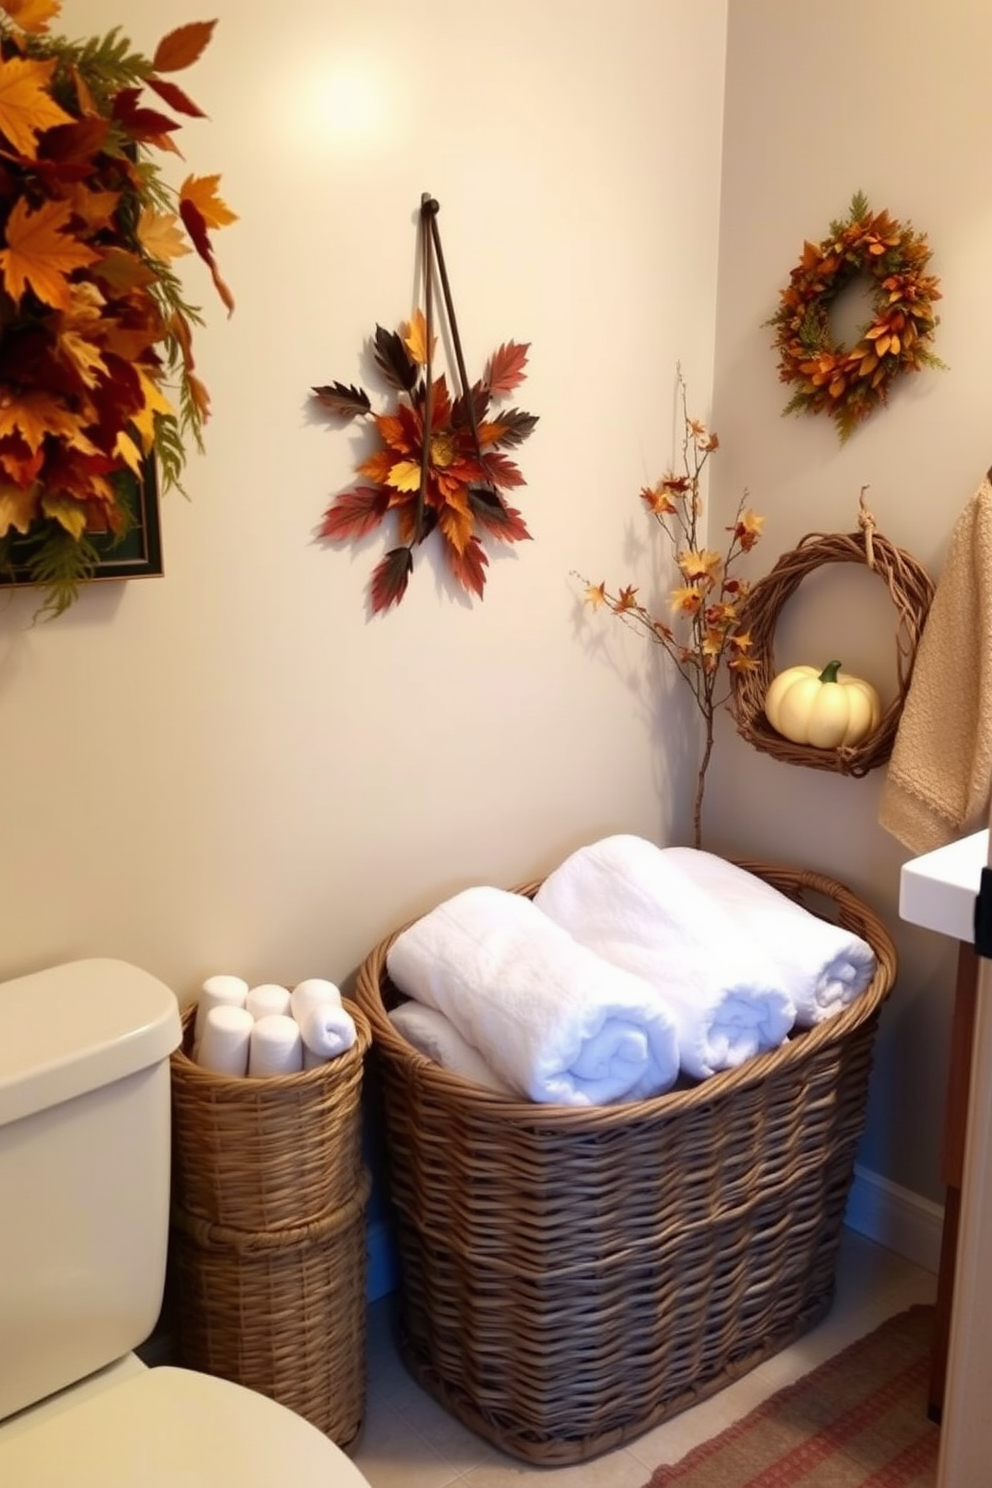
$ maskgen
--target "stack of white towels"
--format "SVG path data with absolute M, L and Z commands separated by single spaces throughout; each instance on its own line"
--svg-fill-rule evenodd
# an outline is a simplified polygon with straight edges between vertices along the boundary
M 320 978 L 308 978 L 291 989 L 277 984 L 262 984 L 252 987 L 241 977 L 226 974 L 209 977 L 203 984 L 198 997 L 192 1051 L 194 1061 L 214 1073 L 238 1077 L 264 1078 L 299 1073 L 325 1063 L 351 1048 L 357 1039 L 356 1023 L 342 1003 L 340 991 L 334 982 Z
M 717 856 L 694 848 L 660 848 L 637 836 L 618 834 L 577 850 L 546 878 L 534 899 L 488 886 L 469 888 L 444 902 L 397 936 L 386 957 L 391 982 L 410 999 L 389 1014 L 395 1027 L 414 1047 L 443 1066 L 506 1097 L 582 1107 L 645 1098 L 669 1091 L 681 1075 L 698 1081 L 781 1045 L 795 1028 L 809 1028 L 849 1006 L 872 982 L 877 960 L 867 941 L 812 914 L 760 878 Z

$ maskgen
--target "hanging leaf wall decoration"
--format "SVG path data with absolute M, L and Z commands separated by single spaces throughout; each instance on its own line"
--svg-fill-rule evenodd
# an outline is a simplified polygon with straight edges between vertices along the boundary
M 411 320 L 392 332 L 377 324 L 372 343 L 375 366 L 396 397 L 393 409 L 377 413 L 365 389 L 338 381 L 311 388 L 318 406 L 339 420 L 367 419 L 375 429 L 376 447 L 356 468 L 364 482 L 336 496 L 326 509 L 319 531 L 322 538 L 343 543 L 365 537 L 388 521 L 394 525 L 396 542 L 374 568 L 369 590 L 372 613 L 380 613 L 401 602 L 413 571 L 415 549 L 436 532 L 448 571 L 463 590 L 482 598 L 488 561 L 484 540 L 511 543 L 531 538 L 520 511 L 508 503 L 504 493 L 525 484 L 522 472 L 505 451 L 518 448 L 536 427 L 538 417 L 516 407 L 503 411 L 497 405 L 523 383 L 530 343 L 504 342 L 489 359 L 483 377 L 469 386 L 437 226 L 438 203 L 425 194 L 421 204 L 424 310 L 418 308 Z M 444 372 L 434 376 L 435 338 L 433 304 L 435 265 L 439 276 L 458 369 L 459 392 L 453 397 Z
M 195 252 L 205 263 L 220 299 L 230 313 L 234 298 L 218 271 L 211 234 L 237 219 L 217 192 L 221 177 L 188 175 L 178 189 L 169 183 L 154 151 L 183 157 L 175 138 L 184 118 L 203 119 L 203 111 L 170 76 L 196 63 L 210 42 L 217 22 L 192 22 L 168 32 L 148 59 L 115 27 L 105 35 L 74 41 L 49 30 L 62 11 L 62 0 L 0 0 L 0 585 L 29 581 L 43 591 L 39 614 L 54 617 L 67 609 L 99 567 L 103 542 L 112 551 L 134 525 L 147 470 L 154 467 L 164 488 L 180 486 L 188 445 L 200 449 L 209 410 L 209 392 L 194 370 L 193 335 L 203 316 L 187 299 L 173 260 Z

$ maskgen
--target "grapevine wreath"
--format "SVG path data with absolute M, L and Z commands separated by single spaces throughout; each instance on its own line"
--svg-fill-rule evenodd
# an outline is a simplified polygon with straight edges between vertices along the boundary
M 789 764 L 833 771 L 859 778 L 886 762 L 890 757 L 935 587 L 932 578 L 918 561 L 875 530 L 875 520 L 866 503 L 864 487 L 859 498 L 858 531 L 850 533 L 810 533 L 802 538 L 795 549 L 782 554 L 768 574 L 751 588 L 741 607 L 739 625 L 750 635 L 752 667 L 731 672 L 732 709 L 738 733 L 757 750 Z M 766 712 L 766 697 L 778 670 L 775 658 L 775 634 L 781 612 L 800 586 L 815 570 L 833 563 L 859 563 L 885 581 L 895 612 L 896 695 L 883 711 L 876 727 L 856 743 L 829 749 L 788 740 L 773 727 Z
M 938 321 L 933 303 L 940 298 L 939 279 L 925 272 L 931 256 L 926 236 L 892 218 L 887 211 L 873 214 L 863 193 L 854 195 L 847 219 L 831 223 L 829 235 L 817 245 L 806 241 L 801 259 L 791 273 L 788 286 L 780 292 L 780 308 L 767 324 L 775 327 L 780 380 L 796 388 L 783 412 L 827 413 L 836 423 L 842 442 L 887 399 L 891 385 L 902 373 L 944 365 L 930 348 Z M 861 275 L 872 286 L 874 317 L 850 349 L 837 343 L 831 331 L 830 312 L 841 292 Z

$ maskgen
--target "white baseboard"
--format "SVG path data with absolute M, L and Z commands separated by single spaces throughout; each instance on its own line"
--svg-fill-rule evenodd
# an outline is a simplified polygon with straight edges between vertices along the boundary
M 932 1272 L 938 1272 L 944 1208 L 930 1200 L 856 1164 L 845 1219 L 847 1226 Z
M 372 1302 L 396 1289 L 398 1285 L 398 1271 L 395 1254 L 387 1224 L 382 1220 L 375 1220 L 367 1228 L 367 1261 L 366 1294 L 367 1302 Z

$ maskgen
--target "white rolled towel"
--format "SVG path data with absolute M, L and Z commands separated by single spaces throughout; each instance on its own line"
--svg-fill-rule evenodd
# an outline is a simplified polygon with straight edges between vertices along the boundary
M 511 1088 L 492 1068 L 479 1051 L 469 1044 L 450 1020 L 434 1008 L 411 1000 L 400 1005 L 388 1015 L 394 1027 L 413 1047 L 445 1069 L 500 1094 L 513 1095 Z
M 294 986 L 291 995 L 291 1007 L 292 1015 L 301 1026 L 307 1012 L 322 1005 L 329 1003 L 341 1005 L 341 992 L 334 982 L 321 978 L 307 978 Z
M 290 1016 L 291 999 L 289 990 L 282 985 L 274 984 L 261 984 L 249 989 L 245 1001 L 245 1006 L 256 1020 L 272 1015 Z
M 658 1094 L 670 1088 L 679 1074 L 676 1035 L 673 1017 L 648 983 L 594 955 L 546 917 L 526 896 L 482 885 L 453 896 L 399 934 L 387 953 L 388 972 L 398 990 L 444 1014 L 516 1094 L 538 1101 L 574 1106 L 597 1105 Z
M 251 1031 L 247 1074 L 254 1078 L 265 1078 L 300 1073 L 303 1067 L 301 1029 L 291 1017 L 280 1014 L 269 1014 L 255 1021 Z
M 876 954 L 863 938 L 837 924 L 821 919 L 761 878 L 714 854 L 691 848 L 667 848 L 662 851 L 698 888 L 718 899 L 735 923 L 737 938 L 755 942 L 773 973 L 787 985 L 796 1006 L 796 1021 L 800 1027 L 811 1027 L 842 1011 L 863 994 L 877 972 Z
M 237 976 L 225 974 L 219 974 L 207 978 L 202 984 L 197 1001 L 197 1009 L 194 1027 L 194 1046 L 199 1044 L 208 1014 L 214 1007 L 223 1006 L 244 1007 L 249 987 L 248 982 Z
M 204 1023 L 203 1032 L 195 1053 L 196 1062 L 213 1073 L 237 1077 L 245 1076 L 247 1070 L 250 1041 L 255 1022 L 244 1007 L 221 1004 L 210 1009 Z
M 299 1025 L 304 1045 L 314 1054 L 325 1060 L 336 1057 L 351 1048 L 357 1040 L 357 1028 L 348 1010 L 338 1003 L 327 1001 L 306 1010 Z
M 577 850 L 547 877 L 535 896 L 536 906 L 598 956 L 650 982 L 676 1022 L 681 1068 L 691 1076 L 702 1079 L 781 1045 L 795 1022 L 795 1005 L 783 975 L 740 928 L 714 895 L 703 892 L 663 850 L 642 838 L 621 833 Z

